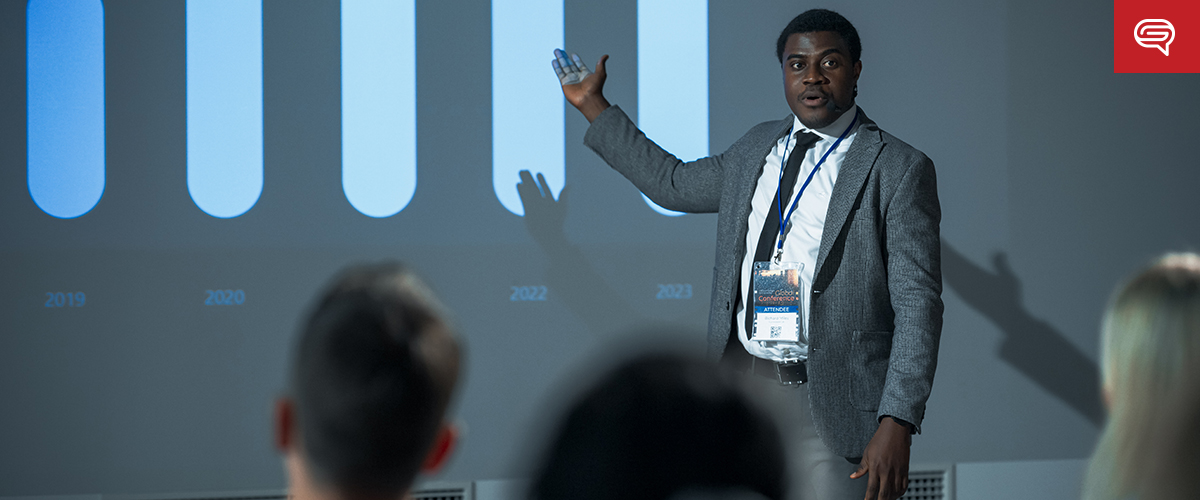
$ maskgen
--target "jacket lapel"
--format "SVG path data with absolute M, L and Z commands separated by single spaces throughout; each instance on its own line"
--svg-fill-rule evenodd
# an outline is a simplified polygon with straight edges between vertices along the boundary
M 733 220 L 738 222 L 738 232 L 740 236 L 736 242 L 740 250 L 736 253 L 740 256 L 737 261 L 739 266 L 744 257 L 745 247 L 745 239 L 748 228 L 748 220 L 752 205 L 752 201 L 757 184 L 768 156 L 779 140 L 789 132 L 793 123 L 793 118 L 789 114 L 787 118 L 779 121 L 778 125 L 770 136 L 763 136 L 759 154 L 747 157 L 749 160 L 745 166 L 735 170 L 736 174 L 735 180 L 737 184 L 734 188 L 735 198 L 740 202 Z
M 866 180 L 883 145 L 880 133 L 876 124 L 868 118 L 864 112 L 860 117 L 862 122 L 856 136 L 840 166 L 837 179 L 831 195 L 814 272 L 814 281 L 819 274 L 834 243 L 841 231 L 863 185 Z

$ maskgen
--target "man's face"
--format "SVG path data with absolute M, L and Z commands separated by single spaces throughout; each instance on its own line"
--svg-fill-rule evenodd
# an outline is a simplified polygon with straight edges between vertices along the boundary
M 798 33 L 790 35 L 784 48 L 782 66 L 785 96 L 792 111 L 807 128 L 822 128 L 828 126 L 854 105 L 854 91 L 861 69 L 861 62 L 852 62 L 848 46 L 836 32 L 822 31 L 820 32 Z

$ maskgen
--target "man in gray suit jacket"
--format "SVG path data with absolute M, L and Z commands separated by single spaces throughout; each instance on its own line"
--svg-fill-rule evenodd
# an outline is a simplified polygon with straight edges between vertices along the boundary
M 777 49 L 792 117 L 757 125 L 722 154 L 684 163 L 646 138 L 618 107 L 609 105 L 602 93 L 607 55 L 601 58 L 594 72 L 557 50 L 555 63 L 566 97 L 591 123 L 584 142 L 658 205 L 677 211 L 718 213 L 717 243 L 708 338 L 709 354 L 753 372 L 774 378 L 796 404 L 801 490 L 823 498 L 897 499 L 906 489 L 911 434 L 919 432 L 934 374 L 942 322 L 939 225 L 940 212 L 933 164 L 924 154 L 880 129 L 854 104 L 861 67 L 861 46 L 855 28 L 842 16 L 826 10 L 812 10 L 799 15 L 781 33 Z M 799 362 L 751 339 L 754 307 L 746 308 L 750 265 L 778 247 L 775 259 L 807 261 L 808 309 Z M 779 176 L 787 169 L 798 171 L 795 191 Z M 790 205 L 800 208 L 773 225 L 771 219 Z M 786 192 L 800 192 L 791 204 Z

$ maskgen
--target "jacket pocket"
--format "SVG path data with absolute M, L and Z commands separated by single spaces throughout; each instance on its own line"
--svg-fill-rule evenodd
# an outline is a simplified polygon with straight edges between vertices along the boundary
M 853 332 L 849 371 L 850 376 L 849 397 L 851 405 L 856 409 L 863 411 L 875 411 L 879 408 L 887 373 L 891 350 L 893 333 L 889 331 L 865 331 L 855 330 Z

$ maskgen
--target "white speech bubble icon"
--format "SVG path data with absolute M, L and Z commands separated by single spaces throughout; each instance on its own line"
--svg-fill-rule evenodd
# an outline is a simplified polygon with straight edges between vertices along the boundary
M 1134 35 L 1135 40 L 1140 46 L 1150 48 L 1158 48 L 1165 55 L 1169 56 L 1169 45 L 1173 42 L 1175 35 L 1175 30 L 1173 24 L 1164 19 L 1145 19 L 1136 24 Z

